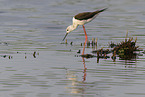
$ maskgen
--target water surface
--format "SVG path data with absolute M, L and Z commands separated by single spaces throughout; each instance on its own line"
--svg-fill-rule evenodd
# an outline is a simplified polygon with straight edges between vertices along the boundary
M 137 45 L 141 48 L 145 49 L 144 43 L 145 39 L 144 31 L 144 26 L 145 22 L 144 18 L 145 0 L 118 0 L 120 1 L 112 0 L 63 0 L 19 0 L 1 0 L 0 3 L 0 50 L 0 96 L 3 97 L 144 97 L 145 95 L 144 91 L 145 75 L 145 65 L 144 56 L 139 56 L 135 59 L 129 60 L 121 60 L 117 57 L 115 63 L 111 58 L 107 59 L 100 59 L 98 63 L 96 58 L 87 59 L 83 59 L 80 57 L 76 57 L 78 49 L 82 51 L 83 48 L 80 44 L 84 42 L 84 35 L 82 27 L 80 26 L 74 31 L 69 34 L 67 38 L 68 40 L 68 44 L 60 44 L 65 34 L 65 30 L 67 26 L 71 24 L 72 17 L 76 14 L 80 12 L 89 11 L 93 11 L 97 9 L 108 7 L 108 10 L 102 13 L 94 20 L 92 22 L 85 25 L 88 35 L 89 41 L 93 37 L 98 39 L 98 49 L 103 47 L 106 48 L 111 41 L 117 43 L 124 40 L 127 30 L 129 33 L 129 37 L 137 38 Z M 90 48 L 86 48 L 85 53 L 91 53 L 92 49 L 90 46 Z M 85 63 L 87 69 L 83 68 Z M 73 46 L 69 44 L 71 42 L 73 42 Z

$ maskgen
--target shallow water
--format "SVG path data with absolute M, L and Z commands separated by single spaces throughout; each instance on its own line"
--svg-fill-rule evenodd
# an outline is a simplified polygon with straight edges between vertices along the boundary
M 145 49 L 144 43 L 145 39 L 144 31 L 145 27 L 145 22 L 144 18 L 145 0 L 88 0 L 50 0 L 1 0 L 0 3 L 0 50 L 0 96 L 3 97 L 145 97 L 144 89 L 145 90 L 144 83 L 145 85 L 145 56 L 139 56 L 135 59 L 129 60 L 121 60 L 117 57 L 115 63 L 111 58 L 107 59 L 100 59 L 98 63 L 96 58 L 84 59 L 80 57 L 76 57 L 78 49 L 82 51 L 83 48 L 80 44 L 84 42 L 84 35 L 82 27 L 80 26 L 74 31 L 67 36 L 68 44 L 63 44 L 61 44 L 63 38 L 65 34 L 65 30 L 67 26 L 71 24 L 72 16 L 80 12 L 87 11 L 93 11 L 97 9 L 108 7 L 108 10 L 102 13 L 94 20 L 92 22 L 85 25 L 88 35 L 89 40 L 93 38 L 98 38 L 98 49 L 104 47 L 106 49 L 111 41 L 117 43 L 124 40 L 127 30 L 129 33 L 129 37 L 137 38 L 137 44 L 140 48 Z M 86 48 L 85 53 L 91 53 L 92 49 L 90 46 L 90 48 Z M 84 69 L 84 60 L 86 67 L 88 69 Z M 68 43 L 73 42 L 73 46 Z

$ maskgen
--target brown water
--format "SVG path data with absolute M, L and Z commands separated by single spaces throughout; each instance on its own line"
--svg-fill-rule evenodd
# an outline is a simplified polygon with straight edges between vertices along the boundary
M 145 1 L 143 0 L 88 0 L 27 0 L 1 0 L 0 3 L 0 62 L 0 96 L 3 97 L 145 97 L 144 87 L 145 83 L 145 56 L 139 56 L 135 59 L 129 60 L 121 60 L 117 57 L 115 63 L 111 58 L 105 59 L 100 59 L 98 64 L 96 58 L 87 59 L 83 59 L 80 57 L 76 57 L 78 49 L 82 51 L 83 47 L 79 44 L 84 42 L 84 35 L 83 30 L 81 26 L 77 29 L 69 34 L 67 38 L 68 39 L 68 43 L 73 42 L 73 46 L 64 44 L 61 44 L 63 38 L 65 34 L 65 30 L 67 26 L 71 24 L 72 16 L 80 12 L 87 11 L 93 11 L 97 9 L 102 8 L 108 7 L 109 9 L 101 14 L 94 20 L 92 22 L 85 25 L 88 35 L 89 41 L 93 37 L 98 39 L 98 49 L 104 47 L 104 48 L 108 47 L 108 43 L 112 41 L 116 43 L 123 41 L 127 31 L 129 31 L 129 37 L 138 37 L 137 44 L 141 48 L 145 49 L 144 43 L 145 41 L 145 25 L 144 27 L 145 21 L 144 17 L 145 13 Z M 86 48 L 85 53 L 91 53 L 92 49 L 90 46 L 90 48 Z M 84 68 L 84 61 L 85 63 L 87 69 Z

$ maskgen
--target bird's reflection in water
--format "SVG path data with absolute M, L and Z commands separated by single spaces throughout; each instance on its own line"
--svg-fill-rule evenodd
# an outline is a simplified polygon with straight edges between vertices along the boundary
M 84 57 L 82 57 L 82 61 L 84 66 L 84 70 L 83 75 L 84 73 L 83 79 L 83 83 L 86 79 L 86 70 L 87 70 Z M 86 43 L 87 43 L 87 37 L 86 37 L 83 49 L 82 55 L 84 55 Z M 84 29 L 84 31 L 85 31 L 85 30 Z
M 81 94 L 79 93 L 84 94 L 85 94 L 85 90 L 87 86 L 84 84 L 86 84 L 85 80 L 86 82 L 87 73 L 86 75 L 87 70 L 85 62 L 85 60 L 82 56 L 82 61 L 84 66 L 83 67 L 82 71 L 83 75 L 80 76 L 82 77 L 80 81 L 80 78 L 78 76 L 78 72 L 76 71 L 68 71 L 67 69 L 67 75 L 66 73 L 67 79 L 70 81 L 67 83 L 67 87 L 64 87 L 68 89 L 66 90 L 72 94 Z
M 82 81 L 83 83 L 86 79 L 86 72 L 87 70 L 84 57 L 82 57 L 82 61 L 84 66 L 84 68 L 83 75 L 84 73 L 83 77 L 83 81 Z
M 81 81 L 76 71 L 67 71 L 67 79 L 70 81 L 68 82 L 67 83 L 67 87 L 64 87 L 68 90 L 66 91 L 69 92 L 72 94 L 85 94 L 85 92 L 86 86 L 84 82 L 86 79 L 86 69 L 85 69 L 81 72 L 83 72 L 83 76 L 82 74 L 83 78 L 81 78 Z
M 86 85 L 84 85 L 88 82 L 85 82 L 87 78 L 87 70 L 85 62 L 85 58 L 83 56 L 82 59 L 83 67 L 82 72 L 84 74 L 80 76 L 82 77 L 80 81 L 80 77 L 78 77 L 78 72 L 74 70 L 75 71 L 68 71 L 67 69 L 67 79 L 71 82 L 68 83 L 67 87 L 66 87 L 69 92 L 73 94 L 79 94 L 77 93 L 85 94 Z M 84 44 L 83 49 L 82 55 L 84 55 L 85 50 L 85 46 L 87 42 L 87 39 L 86 39 Z

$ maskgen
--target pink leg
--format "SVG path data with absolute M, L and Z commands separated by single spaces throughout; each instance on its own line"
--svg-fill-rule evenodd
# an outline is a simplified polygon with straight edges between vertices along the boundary
M 82 55 L 84 55 L 85 47 L 85 46 L 87 42 L 87 38 L 88 39 L 87 35 L 84 24 L 83 27 L 85 35 L 85 41 L 83 49 Z M 86 71 L 87 69 L 85 64 L 85 60 L 82 56 L 84 66 L 84 70 L 83 83 L 86 79 Z
M 85 35 L 85 42 L 87 42 L 88 37 L 87 36 L 86 29 L 85 31 L 85 26 L 83 24 L 83 27 Z
M 87 35 L 84 24 L 83 27 L 85 35 L 85 42 L 83 50 L 82 55 L 84 55 L 85 47 L 85 46 L 87 42 L 87 38 L 88 39 Z

